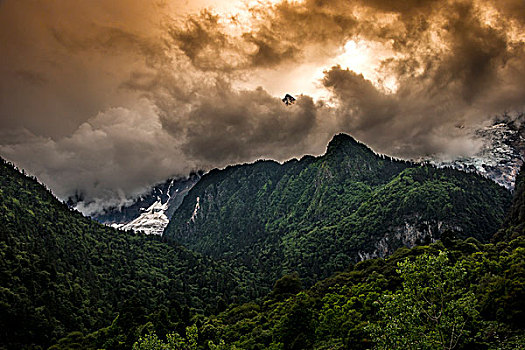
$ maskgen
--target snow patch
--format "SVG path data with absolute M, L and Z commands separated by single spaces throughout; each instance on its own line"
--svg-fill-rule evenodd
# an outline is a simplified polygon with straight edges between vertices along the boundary
M 110 226 L 124 230 L 132 230 L 136 232 L 141 232 L 145 234 L 149 234 L 162 235 L 164 228 L 168 225 L 169 220 L 165 213 L 168 208 L 168 200 L 165 204 L 159 199 L 149 207 L 134 220 L 126 224 L 113 224 Z
M 200 197 L 197 197 L 196 200 L 196 204 L 192 215 L 190 219 L 190 221 L 194 223 L 199 209 L 200 209 Z

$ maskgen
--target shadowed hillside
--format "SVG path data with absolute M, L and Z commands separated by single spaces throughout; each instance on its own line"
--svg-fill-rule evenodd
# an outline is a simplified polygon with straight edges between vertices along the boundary
M 349 263 L 372 257 L 387 256 L 402 246 L 412 246 L 437 240 L 446 231 L 457 237 L 472 237 L 486 242 L 500 226 L 510 201 L 510 193 L 493 182 L 478 175 L 406 162 L 379 155 L 347 135 L 341 134 L 334 137 L 328 146 L 326 154 L 320 157 L 308 156 L 281 164 L 271 161 L 263 161 L 211 171 L 191 190 L 165 230 L 165 239 L 179 243 L 191 249 L 216 258 L 223 258 L 245 266 L 265 281 L 271 281 L 296 270 L 309 284 L 338 270 L 344 269 Z
M 0 237 L 1 253 L 0 276 L 0 337 L 7 348 L 17 349 L 37 345 L 50 345 L 71 331 L 90 332 L 109 325 L 115 320 L 111 329 L 98 334 L 98 347 L 114 348 L 130 348 L 140 332 L 137 327 L 155 319 L 150 313 L 169 314 L 170 324 L 174 327 L 189 322 L 190 312 L 216 312 L 217 298 L 223 298 L 223 303 L 237 300 L 237 296 L 247 299 L 251 297 L 250 287 L 242 285 L 236 272 L 180 247 L 163 243 L 153 238 L 126 232 L 120 232 L 92 221 L 55 199 L 52 194 L 34 179 L 27 177 L 2 160 L 0 166 Z M 106 344 L 112 332 L 124 334 Z

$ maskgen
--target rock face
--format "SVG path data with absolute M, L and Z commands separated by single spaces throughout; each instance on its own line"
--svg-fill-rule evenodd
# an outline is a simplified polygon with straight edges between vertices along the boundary
M 112 223 L 109 225 L 117 229 L 128 230 L 132 230 L 136 232 L 141 232 L 147 234 L 151 234 L 162 235 L 165 226 L 167 226 L 169 219 L 166 215 L 169 203 L 169 199 L 164 203 L 159 199 L 146 209 L 136 218 L 130 222 L 126 223 Z
M 180 205 L 190 189 L 200 180 L 202 174 L 192 174 L 186 179 L 170 179 L 152 188 L 149 193 L 139 198 L 131 205 L 121 208 L 111 208 L 107 209 L 102 213 L 97 214 L 91 217 L 102 223 L 116 228 L 149 234 L 154 234 L 161 235 L 164 229 L 175 211 Z
M 471 172 L 476 172 L 511 190 L 514 189 L 515 182 L 517 174 L 525 158 L 525 117 L 521 115 L 516 118 L 511 119 L 510 117 L 504 116 L 495 119 L 494 124 L 476 131 L 476 135 L 483 143 L 481 150 L 472 157 L 459 158 L 452 161 L 442 162 L 430 159 L 432 163 L 440 167 L 450 166 L 459 170 Z
M 450 222 L 439 220 L 424 220 L 416 216 L 410 218 L 406 218 L 404 224 L 394 227 L 381 238 L 373 244 L 374 250 L 359 251 L 358 254 L 361 261 L 373 258 L 383 258 L 387 257 L 400 247 L 413 247 L 417 245 L 433 243 L 440 239 L 443 233 L 447 231 L 453 232 L 460 235 L 464 230 L 462 226 L 451 224 Z

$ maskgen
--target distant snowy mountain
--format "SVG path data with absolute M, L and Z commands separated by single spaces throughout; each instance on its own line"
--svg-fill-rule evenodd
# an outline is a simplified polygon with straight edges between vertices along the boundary
M 516 176 L 525 158 L 525 116 L 522 114 L 514 118 L 505 115 L 495 119 L 494 123 L 489 126 L 480 129 L 476 131 L 476 136 L 482 140 L 483 146 L 479 152 L 473 156 L 460 158 L 450 161 L 441 161 L 429 158 L 430 162 L 440 167 L 450 166 L 459 170 L 477 172 L 505 187 L 512 190 L 514 187 Z
M 117 228 L 150 234 L 161 235 L 169 220 L 177 208 L 179 207 L 189 190 L 199 181 L 201 174 L 192 174 L 186 179 L 170 179 L 163 183 L 153 187 L 149 193 L 139 198 L 131 205 L 121 208 L 112 208 L 106 209 L 101 213 L 93 215 L 92 218 L 104 224 Z

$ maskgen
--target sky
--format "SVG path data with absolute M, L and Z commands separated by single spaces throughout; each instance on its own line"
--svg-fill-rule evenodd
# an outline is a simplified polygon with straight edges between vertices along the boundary
M 185 176 L 192 170 L 212 168 L 264 159 L 285 160 L 307 154 L 322 154 L 334 133 L 347 132 L 376 151 L 403 158 L 418 158 L 432 155 L 447 158 L 472 155 L 480 148 L 480 141 L 473 136 L 473 130 L 489 123 L 495 115 L 525 111 L 525 0 L 308 0 L 302 1 L 148 0 L 0 0 L 0 155 L 41 179 L 61 200 L 80 193 L 86 201 L 78 208 L 88 215 L 106 206 L 126 204 L 153 184 L 172 176 Z M 297 98 L 295 105 L 287 106 L 280 100 L 287 92 Z

